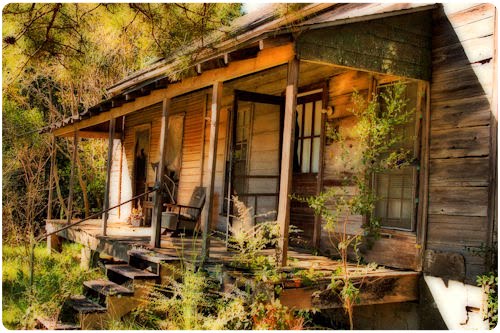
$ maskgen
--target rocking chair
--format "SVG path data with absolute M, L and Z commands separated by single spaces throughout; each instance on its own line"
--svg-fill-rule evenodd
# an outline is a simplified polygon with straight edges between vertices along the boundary
M 206 188 L 198 186 L 194 190 L 188 205 L 172 204 L 168 203 L 164 204 L 166 211 L 176 217 L 175 227 L 164 225 L 162 222 L 162 228 L 166 228 L 162 234 L 163 236 L 169 231 L 173 231 L 172 237 L 183 231 L 193 232 L 198 229 L 201 215 L 206 197 Z

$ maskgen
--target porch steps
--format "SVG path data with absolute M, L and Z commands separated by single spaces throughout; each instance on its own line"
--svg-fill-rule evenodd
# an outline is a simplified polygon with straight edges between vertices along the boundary
M 58 320 L 53 320 L 37 318 L 37 327 L 42 329 L 57 330 L 87 330 L 102 329 L 109 320 L 118 320 L 123 316 L 136 308 L 145 301 L 147 296 L 153 288 L 153 284 L 158 282 L 159 275 L 147 270 L 142 269 L 126 264 L 105 264 L 107 279 L 91 280 L 83 282 L 84 290 L 83 295 L 71 296 L 63 305 Z M 136 262 L 139 266 L 142 260 L 138 258 Z
M 123 265 L 123 264 L 116 264 L 111 265 L 105 265 L 108 278 L 113 281 L 119 284 L 123 284 L 129 280 L 152 280 L 156 281 L 159 277 L 157 274 L 144 270 L 131 266 L 127 264 Z
M 167 255 L 159 253 L 145 249 L 134 249 L 127 252 L 129 259 L 129 264 L 134 267 L 154 273 L 159 275 L 161 270 L 161 265 L 165 263 L 175 264 L 180 262 L 180 258 Z

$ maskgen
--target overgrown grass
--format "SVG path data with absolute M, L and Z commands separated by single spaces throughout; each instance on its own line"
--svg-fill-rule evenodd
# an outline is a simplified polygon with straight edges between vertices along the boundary
M 63 252 L 49 254 L 44 243 L 35 248 L 35 269 L 33 291 L 30 287 L 30 268 L 29 261 L 30 255 L 29 247 L 4 245 L 2 253 L 3 265 L 2 269 L 3 303 L 3 325 L 9 329 L 29 329 L 33 328 L 35 317 L 53 318 L 57 317 L 60 307 L 66 298 L 74 294 L 81 294 L 83 281 L 102 277 L 102 273 L 98 269 L 84 270 L 80 267 L 80 255 L 81 245 L 72 243 L 63 244 Z

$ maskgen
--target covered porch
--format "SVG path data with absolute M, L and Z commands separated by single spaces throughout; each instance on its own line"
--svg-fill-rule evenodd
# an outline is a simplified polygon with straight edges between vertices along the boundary
M 161 237 L 161 248 L 150 247 L 150 236 L 145 228 L 115 223 L 109 223 L 107 236 L 102 236 L 101 224 L 103 220 L 97 219 L 85 222 L 76 227 L 68 229 L 58 234 L 59 242 L 63 239 L 84 245 L 84 251 L 95 251 L 123 262 L 130 262 L 132 257 L 136 260 L 140 259 L 145 261 L 170 265 L 178 263 L 199 263 L 202 256 L 202 240 L 198 235 L 174 238 L 167 236 Z M 343 266 L 341 261 L 314 254 L 309 251 L 299 248 L 290 247 L 288 251 L 287 266 L 279 268 L 283 275 L 281 280 L 272 282 L 271 285 L 279 285 L 282 290 L 279 294 L 281 304 L 299 310 L 343 308 L 342 302 L 328 287 L 337 271 Z M 417 272 L 396 270 L 374 265 L 362 265 L 350 263 L 348 269 L 353 281 L 361 288 L 360 299 L 356 306 L 392 303 L 418 301 L 418 282 L 421 274 Z M 245 270 L 241 270 L 234 266 L 234 257 L 236 253 L 228 248 L 221 238 L 212 238 L 209 251 L 212 257 L 204 264 L 210 267 L 217 266 L 230 283 L 240 285 L 251 283 L 254 278 L 252 274 Z M 47 221 L 48 230 L 56 230 L 67 222 L 64 220 Z M 274 249 L 264 249 L 261 254 L 274 257 Z M 303 273 L 308 273 L 309 279 L 298 278 Z

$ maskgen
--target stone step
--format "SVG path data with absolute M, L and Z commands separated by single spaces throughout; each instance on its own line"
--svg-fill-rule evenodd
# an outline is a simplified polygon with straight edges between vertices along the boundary
M 143 270 L 133 267 L 129 265 L 106 265 L 106 270 L 108 278 L 112 281 L 119 284 L 123 284 L 128 280 L 153 280 L 157 281 L 159 277 L 158 275 L 148 271 Z

